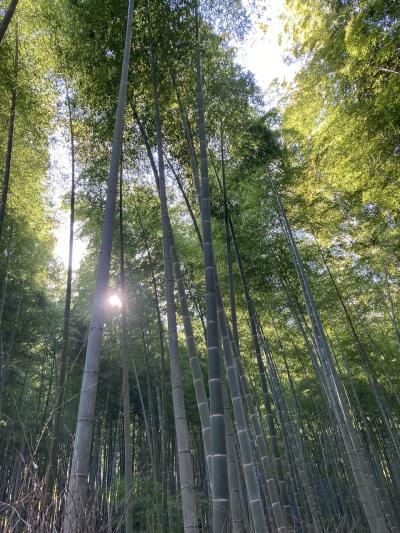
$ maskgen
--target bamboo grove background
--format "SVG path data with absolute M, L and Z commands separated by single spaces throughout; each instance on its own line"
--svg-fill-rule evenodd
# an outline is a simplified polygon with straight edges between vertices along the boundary
M 0 523 L 1 531 L 127 532 L 309 532 L 394 532 L 400 529 L 399 228 L 400 5 L 386 0 L 286 0 L 285 26 L 289 60 L 299 62 L 294 83 L 274 87 L 280 96 L 278 107 L 268 110 L 252 75 L 235 62 L 236 50 L 268 7 L 265 3 L 209 0 L 0 0 L 0 147 L 2 182 L 0 209 Z M 57 198 L 61 190 L 69 225 L 67 272 L 54 258 Z M 87 254 L 74 272 L 72 263 L 78 239 L 87 242 Z M 108 296 L 119 294 L 112 307 Z

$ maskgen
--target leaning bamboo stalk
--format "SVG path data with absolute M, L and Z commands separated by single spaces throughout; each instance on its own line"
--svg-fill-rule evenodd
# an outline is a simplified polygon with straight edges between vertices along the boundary
M 364 451 L 352 423 L 345 398 L 341 392 L 341 387 L 336 375 L 325 334 L 297 248 L 294 238 L 281 201 L 271 179 L 271 184 L 277 204 L 280 218 L 288 241 L 290 250 L 298 275 L 306 305 L 318 347 L 318 354 L 321 360 L 322 371 L 324 376 L 327 394 L 338 424 L 349 459 L 362 506 L 370 528 L 374 532 L 388 532 L 388 527 L 381 504 L 374 495 L 375 491 L 371 475 L 368 471 L 368 464 L 364 456 Z
M 233 423 L 231 415 L 231 409 L 229 403 L 229 398 L 225 382 L 223 385 L 224 405 L 225 412 L 226 430 L 227 460 L 230 497 L 230 504 L 232 516 L 232 529 L 233 533 L 244 533 L 245 527 L 244 515 L 241 504 L 239 478 L 239 460 L 236 448 Z
M 129 344 L 128 333 L 127 310 L 126 280 L 125 267 L 125 248 L 123 218 L 123 189 L 122 166 L 121 164 L 120 179 L 119 206 L 119 229 L 120 251 L 120 280 L 121 302 L 121 319 L 122 341 L 122 358 L 123 380 L 123 414 L 124 422 L 123 426 L 124 434 L 124 462 L 125 504 L 125 531 L 129 533 L 133 531 L 133 483 L 132 460 L 132 444 L 131 427 L 130 404 L 129 369 Z
M 8 131 L 6 157 L 4 168 L 2 186 L 2 192 L 0 202 L 0 242 L 2 241 L 3 229 L 6 212 L 9 189 L 13 150 L 14 146 L 15 124 L 17 100 L 17 94 L 19 70 L 19 44 L 18 29 L 16 30 L 15 45 L 14 72 L 14 76 L 11 100 L 10 114 Z M 0 35 L 0 44 L 1 42 L 1 33 Z
M 72 464 L 66 499 L 66 505 L 62 529 L 63 533 L 77 533 L 87 526 L 85 520 L 87 497 L 87 478 L 89 470 L 91 448 L 95 415 L 97 390 L 105 312 L 105 300 L 108 288 L 114 222 L 118 182 L 118 173 L 121 149 L 130 55 L 134 6 L 134 0 L 129 0 L 124 51 L 118 102 L 114 128 L 113 141 L 106 202 L 96 277 L 96 282 L 91 311 L 91 320 L 88 338 L 85 363 L 80 398 Z
M 173 265 L 171 254 L 171 239 L 165 179 L 162 130 L 157 81 L 157 66 L 151 36 L 150 37 L 151 68 L 153 97 L 156 127 L 159 188 L 163 237 L 163 249 L 165 284 L 167 308 L 168 338 L 170 361 L 170 371 L 178 457 L 184 528 L 185 532 L 198 532 L 198 519 L 192 456 L 190 448 L 189 433 L 187 422 L 179 355 L 174 287 Z M 149 30 L 151 30 L 149 19 Z
M 13 17 L 18 4 L 18 0 L 11 0 L 9 6 L 6 11 L 0 23 L 0 45 L 1 45 L 10 23 Z
M 227 465 L 225 426 L 222 385 L 222 361 L 220 361 L 217 305 L 215 285 L 216 276 L 213 247 L 209 190 L 209 183 L 207 153 L 207 140 L 206 131 L 201 60 L 198 1 L 195 5 L 196 43 L 195 54 L 197 93 L 197 104 L 200 150 L 201 186 L 201 207 L 200 211 L 202 226 L 206 303 L 208 368 L 211 433 L 211 480 L 213 511 L 213 533 L 218 533 L 228 527 L 230 519 L 229 506 L 229 489 Z

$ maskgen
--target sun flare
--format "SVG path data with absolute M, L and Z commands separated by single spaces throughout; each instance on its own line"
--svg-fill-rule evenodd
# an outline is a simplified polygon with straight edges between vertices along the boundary
M 109 304 L 114 307 L 118 307 L 120 308 L 122 307 L 122 303 L 120 297 L 117 295 L 119 294 L 112 294 L 109 298 Z

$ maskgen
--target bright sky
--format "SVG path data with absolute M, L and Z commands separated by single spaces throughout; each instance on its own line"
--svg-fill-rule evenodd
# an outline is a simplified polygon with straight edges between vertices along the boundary
M 273 90 L 268 88 L 276 78 L 279 82 L 292 80 L 296 69 L 295 65 L 287 65 L 284 61 L 285 47 L 279 43 L 279 37 L 283 30 L 283 24 L 280 17 L 284 11 L 284 0 L 268 0 L 267 8 L 262 19 L 255 21 L 254 28 L 238 51 L 238 62 L 246 69 L 253 73 L 258 84 L 264 92 L 267 104 L 270 106 L 276 103 L 276 96 Z M 70 170 L 68 141 L 63 140 L 61 133 L 56 136 L 56 141 L 51 153 L 52 175 L 56 181 L 54 188 L 55 192 L 53 196 L 56 207 L 61 207 L 62 196 L 70 189 Z M 55 252 L 57 258 L 66 266 L 68 261 L 69 217 L 69 213 L 58 208 L 57 215 L 59 226 L 55 233 L 57 241 Z M 82 239 L 74 238 L 74 251 L 73 270 L 78 269 L 87 245 Z M 262 31 L 256 22 L 262 23 L 267 26 L 266 34 Z
M 56 240 L 55 255 L 57 259 L 61 261 L 65 268 L 68 266 L 69 242 L 69 211 L 62 208 L 63 197 L 70 191 L 71 185 L 71 169 L 69 144 L 65 140 L 59 131 L 55 136 L 54 143 L 50 153 L 51 177 L 53 188 L 52 195 L 54 204 L 56 208 L 56 215 L 58 226 L 54 233 Z M 73 270 L 75 271 L 79 266 L 85 252 L 87 245 L 84 239 L 76 238 L 79 231 L 79 223 L 75 223 L 74 229 Z
M 263 17 L 257 21 L 253 21 L 253 28 L 248 37 L 238 51 L 237 61 L 245 68 L 253 73 L 258 84 L 263 89 L 266 99 L 267 105 L 271 106 L 276 103 L 276 97 L 273 89 L 269 87 L 274 80 L 281 82 L 285 81 L 289 82 L 293 80 L 296 70 L 296 64 L 289 65 L 284 62 L 285 48 L 285 42 L 280 44 L 280 37 L 283 33 L 283 22 L 281 17 L 285 10 L 285 0 L 268 0 L 266 9 Z M 258 24 L 266 25 L 267 31 L 263 32 Z

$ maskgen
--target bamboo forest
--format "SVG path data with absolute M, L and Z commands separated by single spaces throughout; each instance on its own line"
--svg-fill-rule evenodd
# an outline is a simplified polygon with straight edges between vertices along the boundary
M 0 532 L 48 533 L 224 533 L 395 533 L 400 531 L 400 0 L 0 0 Z M 289 76 L 273 74 L 278 55 Z

